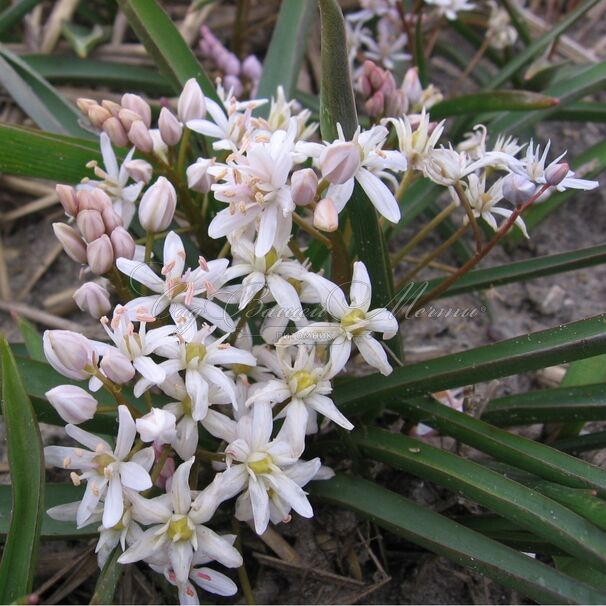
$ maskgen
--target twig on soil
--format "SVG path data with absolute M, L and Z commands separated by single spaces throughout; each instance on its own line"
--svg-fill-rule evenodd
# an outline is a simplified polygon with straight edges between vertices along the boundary
M 281 560 L 294 564 L 303 565 L 303 560 L 297 551 L 274 529 L 268 526 L 267 530 L 261 535 L 259 537 L 275 554 L 279 556 Z
M 12 296 L 11 288 L 8 273 L 4 251 L 4 247 L 1 238 L 0 240 L 0 299 L 7 301 L 11 300 Z
M 36 268 L 36 270 L 25 285 L 22 288 L 17 295 L 15 301 L 22 301 L 29 293 L 56 260 L 63 250 L 63 247 L 61 243 L 57 242 L 51 250 L 47 254 L 41 262 Z

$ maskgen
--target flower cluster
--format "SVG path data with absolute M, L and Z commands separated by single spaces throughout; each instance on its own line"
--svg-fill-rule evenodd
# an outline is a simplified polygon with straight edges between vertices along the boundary
M 66 383 L 49 391 L 46 398 L 67 423 L 66 434 L 81 446 L 48 446 L 47 462 L 69 471 L 73 484 L 87 484 L 82 501 L 53 508 L 49 513 L 57 519 L 74 520 L 78 527 L 99 524 L 98 558 L 101 567 L 115 548 L 122 564 L 143 561 L 177 587 L 182 603 L 198 603 L 194 585 L 223 596 L 237 592 L 229 576 L 204 566 L 213 560 L 231 569 L 243 564 L 232 535 L 214 531 L 216 510 L 236 496 L 232 513 L 261 536 L 270 524 L 288 523 L 294 513 L 307 517 L 314 515 L 304 489 L 309 480 L 328 478 L 333 473 L 317 459 L 303 459 L 310 436 L 339 427 L 347 431 L 354 427 L 331 398 L 333 378 L 347 371 L 355 352 L 372 368 L 387 376 L 392 370 L 387 342 L 398 334 L 398 322 L 389 309 L 372 304 L 372 279 L 362 260 L 352 262 L 349 284 L 335 284 L 311 263 L 309 237 L 330 246 L 341 236 L 337 229 L 357 184 L 384 220 L 397 224 L 401 214 L 398 198 L 413 180 L 424 177 L 448 191 L 465 227 L 481 219 L 497 231 L 497 217 L 511 218 L 527 233 L 515 209 L 554 188 L 590 189 L 597 184 L 577 178 L 561 158 L 548 162 L 549 147 L 500 138 L 490 145 L 486 127 L 479 126 L 456 148 L 440 144 L 446 124 L 432 122 L 428 110 L 431 104 L 414 71 L 409 71 L 398 94 L 389 67 L 404 56 L 385 52 L 380 37 L 375 48 L 366 40 L 366 57 L 382 64 L 364 63 L 359 82 L 371 116 L 393 115 L 347 135 L 339 126 L 336 140 L 320 141 L 308 110 L 300 110 L 278 89 L 275 99 L 240 101 L 220 86 L 214 100 L 203 93 L 195 79 L 187 82 L 174 108 L 163 107 L 154 129 L 148 103 L 134 95 L 124 95 L 121 104 L 80 100 L 79 106 L 99 130 L 105 168 L 91 165 L 99 181 L 87 180 L 76 189 L 61 185 L 56 188 L 69 222 L 55 226 L 55 231 L 70 257 L 107 281 L 85 283 L 75 295 L 78 306 L 100 320 L 108 339 L 98 342 L 68 331 L 46 331 L 43 348 L 50 365 L 69 379 L 88 382 L 87 388 Z M 402 34 L 388 28 L 396 2 L 369 2 L 349 21 L 362 24 L 378 16 L 385 39 L 403 41 Z M 114 444 L 77 426 L 107 412 L 112 405 L 120 424 Z M 129 229 L 136 213 L 145 246 L 136 244 Z M 132 146 L 120 166 L 112 147 Z M 180 235 L 195 230 L 200 234 L 197 251 L 191 237 Z M 202 42 L 221 55 L 208 33 Z

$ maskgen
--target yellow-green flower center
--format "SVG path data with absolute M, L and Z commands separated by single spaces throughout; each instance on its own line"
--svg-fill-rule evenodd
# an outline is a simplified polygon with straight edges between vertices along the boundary
M 262 459 L 252 462 L 248 462 L 248 467 L 256 474 L 261 474 L 268 473 L 273 462 L 271 456 L 266 454 Z
M 204 358 L 207 352 L 207 348 L 204 344 L 196 343 L 188 343 L 186 346 L 186 362 L 189 363 L 196 358 L 200 361 Z
M 294 373 L 291 378 L 296 382 L 295 394 L 297 394 L 310 387 L 315 385 L 316 383 L 312 374 L 307 371 L 302 370 Z
M 366 315 L 361 309 L 354 309 L 344 316 L 341 320 L 341 324 L 344 329 L 349 331 L 355 336 L 361 334 L 365 329 L 362 327 L 351 330 L 352 327 L 360 323 L 360 321 L 365 319 Z
M 193 534 L 193 531 L 188 522 L 188 518 L 185 516 L 178 518 L 173 518 L 168 527 L 167 534 L 172 541 L 186 540 L 190 540 Z
M 298 294 L 300 294 L 302 289 L 303 285 L 302 281 L 291 277 L 292 278 L 287 278 L 287 282 L 292 285 L 297 293 Z
M 193 407 L 193 403 L 191 397 L 188 395 L 186 395 L 181 402 L 183 408 L 183 412 L 185 416 L 191 416 Z
M 276 263 L 279 258 L 279 257 L 278 253 L 276 249 L 272 247 L 269 252 L 265 255 L 264 260 L 265 258 L 265 266 L 266 270 L 270 268 Z
M 232 369 L 236 376 L 243 375 L 247 375 L 251 371 L 253 367 L 243 364 L 232 364 Z
M 93 457 L 93 462 L 97 469 L 100 474 L 103 474 L 107 466 L 115 462 L 115 458 L 109 454 L 100 454 Z

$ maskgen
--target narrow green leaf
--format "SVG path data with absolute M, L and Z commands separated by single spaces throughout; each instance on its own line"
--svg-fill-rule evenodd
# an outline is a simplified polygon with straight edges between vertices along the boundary
M 606 122 L 606 104 L 602 102 L 579 102 L 577 103 L 571 103 L 553 113 L 549 118 L 550 120 L 588 122 Z
M 368 481 L 338 474 L 332 480 L 312 483 L 310 491 L 313 498 L 352 510 L 399 536 L 471 569 L 484 574 L 505 586 L 516 590 L 537 602 L 570 604 L 591 603 L 599 604 L 606 600 L 606 595 L 565 575 L 542 563 L 488 538 L 390 491 Z
M 604 568 L 606 564 L 606 535 L 579 515 L 557 502 L 483 466 L 453 454 L 425 444 L 416 439 L 375 428 L 365 428 L 352 434 L 353 443 L 367 456 L 443 486 L 455 493 L 471 499 L 552 543 L 565 551 L 598 567 Z
M 593 433 L 577 436 L 558 439 L 553 445 L 553 447 L 564 452 L 579 453 L 599 449 L 606 448 L 606 431 L 599 431 Z
M 383 405 L 394 409 L 404 416 L 409 416 L 438 430 L 444 435 L 450 436 L 494 457 L 497 461 L 501 461 L 550 481 L 574 488 L 593 488 L 606 495 L 606 470 L 570 456 L 543 444 L 516 435 L 443 405 L 431 397 L 407 400 L 388 399 Z
M 29 356 L 34 360 L 45 362 L 46 360 L 43 349 L 42 338 L 35 326 L 28 320 L 20 316 L 16 315 L 15 320 L 23 338 Z
M 23 17 L 42 1 L 40 0 L 18 0 L 0 14 L 0 37 L 4 35 L 9 30 L 20 22 Z
M 377 406 L 377 402 L 393 397 L 404 398 L 489 380 L 601 354 L 606 349 L 606 313 L 590 318 L 473 349 L 443 356 L 428 361 L 397 368 L 388 376 L 372 375 L 349 381 L 335 388 L 335 401 L 345 414 L 356 414 Z
M 498 426 L 508 426 L 538 423 L 601 420 L 606 420 L 606 384 L 585 385 L 533 391 L 522 394 L 516 394 L 492 400 L 487 405 L 482 415 L 482 420 Z
M 45 512 L 50 508 L 72 502 L 80 501 L 84 493 L 84 486 L 77 487 L 69 483 L 46 483 L 44 493 L 44 503 L 40 537 L 46 540 L 91 537 L 98 535 L 98 524 L 92 524 L 77 530 L 75 522 L 63 522 L 54 520 Z M 0 537 L 5 538 L 9 530 L 10 513 L 12 504 L 12 490 L 10 485 L 0 485 Z
M 487 86 L 486 89 L 495 89 L 501 86 L 519 71 L 523 67 L 544 51 L 554 40 L 568 29 L 599 1 L 597 0 L 586 0 L 581 3 L 563 19 L 542 36 L 536 40 L 504 66 Z
M 94 593 L 89 604 L 96 605 L 113 604 L 116 590 L 124 569 L 123 565 L 119 564 L 117 560 L 122 553 L 119 544 L 112 552 L 105 564 L 98 578 Z
M 527 46 L 532 43 L 532 38 L 527 28 L 523 17 L 519 14 L 517 6 L 512 0 L 502 0 L 502 4 L 509 15 L 511 21 L 524 45 Z
M 465 275 L 444 293 L 440 297 L 446 297 L 495 287 L 513 282 L 521 282 L 533 279 L 606 263 L 606 245 L 602 245 L 578 250 L 509 263 L 504 265 L 474 270 Z M 428 292 L 440 283 L 443 279 L 436 279 L 428 282 L 426 290 Z
M 431 107 L 430 111 L 432 119 L 441 119 L 449 116 L 481 112 L 510 111 L 526 111 L 556 107 L 559 103 L 557 98 L 538 93 L 521 90 L 500 90 L 498 91 L 486 91 L 444 100 Z
M 258 88 L 258 98 L 269 98 L 274 96 L 279 85 L 283 86 L 287 99 L 293 97 L 306 47 L 310 27 L 315 16 L 316 7 L 314 2 L 309 0 L 282 0 L 277 20 L 267 52 L 264 59 L 262 76 Z M 264 105 L 266 113 L 270 108 Z
M 0 172 L 11 174 L 47 179 L 55 182 L 74 184 L 79 183 L 83 177 L 94 177 L 94 173 L 85 167 L 86 163 L 92 160 L 103 163 L 98 144 L 77 138 L 61 136 L 30 129 L 19 126 L 0 123 Z
M 558 570 L 569 576 L 589 585 L 600 591 L 606 591 L 606 574 L 595 569 L 576 559 L 563 557 L 554 558 Z
M 322 77 L 320 100 L 320 118 L 322 139 L 331 141 L 337 138 L 337 124 L 340 124 L 346 137 L 351 137 L 358 126 L 353 90 L 350 78 L 343 14 L 336 0 L 319 0 L 321 23 L 321 55 Z M 383 307 L 393 298 L 393 275 L 385 242 L 376 211 L 357 182 L 352 197 L 347 206 L 347 214 L 351 222 L 353 233 L 354 249 L 359 259 L 364 262 L 372 280 L 372 306 Z M 399 338 L 390 341 L 391 347 L 396 351 L 396 355 L 400 354 Z
M 178 94 L 189 78 L 195 77 L 206 96 L 220 103 L 214 85 L 208 77 L 197 59 L 182 37 L 174 24 L 160 5 L 156 0 L 118 0 L 118 4 L 126 16 L 131 26 L 160 70 L 172 84 L 174 92 Z
M 29 117 L 42 129 L 57 134 L 62 134 L 90 138 L 95 136 L 83 129 L 79 124 L 80 116 L 79 112 L 69 103 L 43 78 L 24 61 L 4 46 L 0 44 L 0 82 L 14 100 Z
M 72 47 L 78 57 L 83 59 L 87 57 L 91 51 L 102 43 L 111 38 L 111 27 L 96 24 L 90 29 L 75 23 L 69 22 L 63 22 L 62 32 L 64 37 Z
M 12 503 L 10 529 L 5 544 L 0 565 L 0 603 L 8 604 L 31 592 L 38 554 L 44 497 L 44 469 L 41 440 L 37 422 L 30 402 L 6 339 L 2 336 L 0 340 L 0 352 L 2 372 L 2 408 L 7 436 L 8 459 L 12 486 Z
M 34 70 L 51 82 L 70 83 L 78 85 L 104 85 L 121 92 L 126 89 L 130 91 L 151 93 L 157 96 L 173 94 L 173 89 L 167 79 L 157 72 L 147 68 L 115 62 L 100 61 L 92 59 L 81 59 L 67 55 L 25 55 L 20 57 Z

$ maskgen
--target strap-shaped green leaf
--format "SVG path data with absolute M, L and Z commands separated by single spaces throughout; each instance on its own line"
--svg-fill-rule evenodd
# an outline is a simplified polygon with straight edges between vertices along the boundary
M 215 87 L 204 71 L 201 65 L 167 14 L 156 0 L 118 0 L 118 4 L 126 16 L 131 26 L 155 62 L 158 68 L 172 84 L 175 93 L 179 93 L 189 78 L 195 77 L 203 90 L 205 95 L 219 102 Z
M 67 82 L 78 85 L 98 85 L 102 84 L 121 92 L 126 89 L 132 92 L 147 92 L 156 95 L 171 95 L 174 91 L 167 79 L 158 72 L 151 69 L 138 66 L 114 62 L 94 60 L 89 58 L 83 59 L 68 55 L 34 55 L 21 55 L 22 60 L 43 77 L 52 82 L 63 83 Z
M 386 398 L 404 398 L 489 380 L 601 354 L 606 348 L 606 313 L 594 317 L 465 351 L 451 354 L 420 363 L 407 365 L 396 369 L 387 377 L 376 374 L 349 381 L 335 388 L 335 401 L 346 415 L 378 408 L 383 405 Z
M 453 98 L 442 101 L 431 107 L 430 112 L 432 119 L 439 119 L 455 115 L 482 112 L 505 111 L 527 111 L 547 108 L 557 106 L 559 103 L 557 98 L 538 93 L 521 90 L 500 90 L 498 91 L 485 91 L 477 93 Z
M 113 604 L 117 586 L 124 571 L 124 566 L 118 563 L 118 559 L 123 552 L 118 544 L 112 552 L 105 564 L 98 578 L 94 593 L 89 604 L 94 605 Z
M 389 531 L 457 563 L 482 573 L 505 586 L 516 590 L 539 603 L 580 604 L 598 604 L 606 600 L 606 594 L 575 580 L 536 560 L 518 552 L 489 538 L 369 481 L 337 474 L 332 480 L 312 483 L 310 491 L 313 498 L 349 509 L 369 519 Z
M 1 13 L 0 14 L 0 37 L 7 31 L 20 22 L 23 17 L 43 0 L 18 0 Z
M 268 98 L 275 96 L 278 85 L 282 86 L 288 99 L 293 97 L 306 47 L 310 27 L 315 15 L 316 10 L 315 3 L 310 0 L 282 0 L 278 17 L 267 52 L 264 59 L 262 76 L 259 84 L 257 96 L 261 98 Z M 268 105 L 259 108 L 268 112 Z
M 606 470 L 565 454 L 548 446 L 511 433 L 448 407 L 429 397 L 406 400 L 388 398 L 382 405 L 395 409 L 404 416 L 418 420 L 436 429 L 441 433 L 455 438 L 517 469 L 525 471 L 550 481 L 574 488 L 592 488 L 606 495 Z
M 2 373 L 2 408 L 7 436 L 8 457 L 12 487 L 12 502 L 10 527 L 0 563 L 0 603 L 8 604 L 27 594 L 31 591 L 37 561 L 44 499 L 44 468 L 40 435 L 37 421 L 10 348 L 5 338 L 0 335 L 0 353 Z
M 19 57 L 7 49 L 4 45 L 0 45 L 0 82 L 23 111 L 41 128 L 51 133 L 69 135 L 87 138 L 94 138 L 93 134 L 83 129 L 79 124 L 80 113 L 69 103 L 43 78 L 24 61 Z
M 366 455 L 427 480 L 437 483 L 456 493 L 473 500 L 573 555 L 599 568 L 606 569 L 606 534 L 582 517 L 556 501 L 479 464 L 423 443 L 416 439 L 375 428 L 366 428 L 352 434 L 353 443 Z
M 602 245 L 553 255 L 549 255 L 482 269 L 474 270 L 466 274 L 450 288 L 439 297 L 441 298 L 486 289 L 514 282 L 518 282 L 593 266 L 606 263 L 606 245 Z M 440 283 L 443 279 L 436 279 L 428 282 L 427 291 L 429 291 Z
M 94 173 L 85 167 L 86 163 L 93 159 L 102 164 L 102 159 L 98 144 L 81 139 L 47 133 L 19 126 L 0 123 L 0 172 L 24 176 L 29 176 L 64 183 L 75 184 L 80 182 L 83 177 L 94 177 Z
M 539 423 L 601 420 L 606 419 L 606 384 L 600 383 L 591 385 L 585 385 L 533 391 L 521 394 L 516 394 L 492 400 L 485 408 L 481 418 L 485 421 L 500 426 L 509 426 Z

